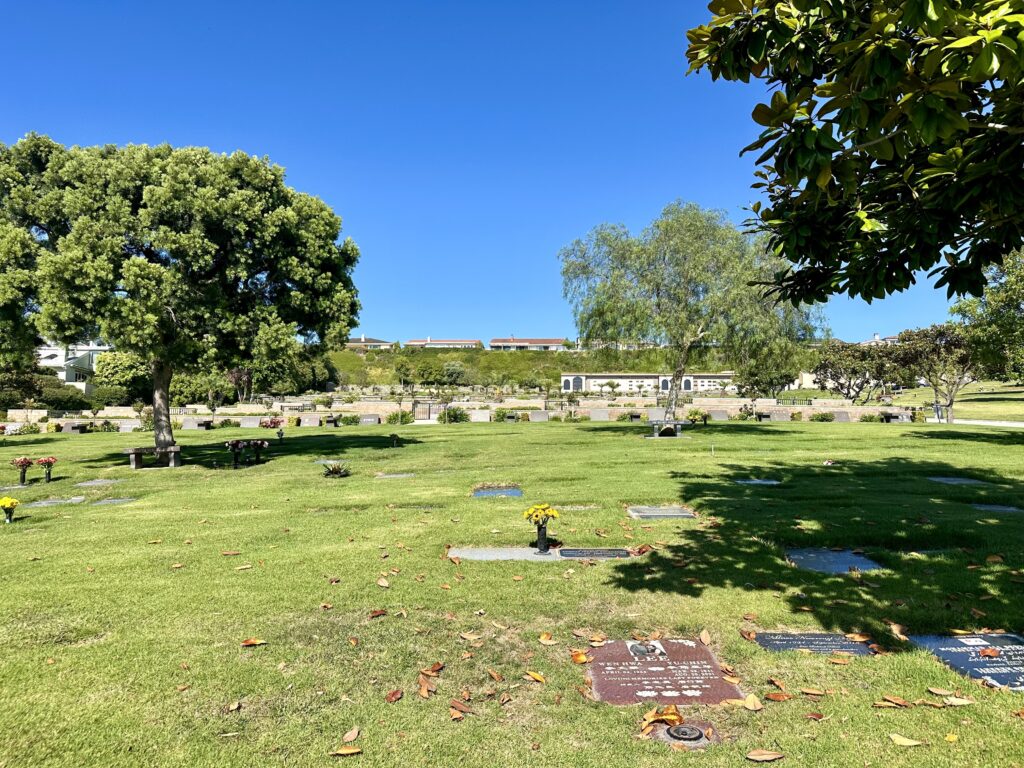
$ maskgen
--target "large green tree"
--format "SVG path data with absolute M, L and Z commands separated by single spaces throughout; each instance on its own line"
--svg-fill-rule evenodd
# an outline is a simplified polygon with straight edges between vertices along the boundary
M 222 156 L 207 149 L 138 146 L 66 147 L 34 134 L 10 147 L 0 146 L 0 222 L 19 255 L 17 263 L 34 274 L 31 282 L 20 281 L 20 295 L 0 297 L 4 307 L 21 307 L 0 312 L 1 338 L 27 324 L 50 338 L 67 342 L 96 335 L 144 360 L 152 375 L 155 440 L 158 450 L 174 444 L 169 412 L 169 388 L 174 371 L 225 369 L 249 358 L 261 329 L 276 328 L 340 347 L 359 309 L 350 275 L 359 253 L 352 241 L 339 242 L 341 219 L 322 201 L 286 186 L 283 168 L 240 152 Z
M 977 378 L 978 356 L 965 325 L 951 322 L 903 332 L 898 335 L 899 344 L 896 348 L 904 367 L 924 379 L 933 390 L 936 403 L 945 408 L 946 422 L 953 423 L 956 398 L 962 389 Z
M 987 375 L 1004 380 L 1024 383 L 1024 251 L 1018 250 L 1007 256 L 1001 265 L 990 266 L 987 270 L 988 285 L 983 297 L 962 299 L 954 305 L 953 310 L 967 325 L 967 329 Z
M 712 21 L 688 32 L 691 70 L 707 69 L 715 79 L 763 81 L 772 91 L 769 103 L 756 105 L 752 118 L 765 129 L 748 150 L 761 150 L 755 187 L 763 189 L 767 202 L 754 204 L 757 225 L 769 235 L 771 247 L 792 263 L 773 278 L 776 293 L 793 301 L 822 300 L 839 292 L 871 300 L 909 287 L 920 270 L 929 270 L 950 293 L 980 295 L 985 285 L 984 269 L 1024 242 L 1024 0 L 716 0 L 710 3 Z
M 770 276 L 779 263 L 733 225 L 719 212 L 676 202 L 666 207 L 659 218 L 635 237 L 622 225 L 602 225 L 560 251 L 565 296 L 572 304 L 580 335 L 587 344 L 642 340 L 666 346 L 673 374 L 666 416 L 674 418 L 682 381 L 695 348 L 712 347 L 729 357 L 782 337 L 807 337 L 814 333 L 813 321 L 806 311 L 770 301 L 748 283 Z

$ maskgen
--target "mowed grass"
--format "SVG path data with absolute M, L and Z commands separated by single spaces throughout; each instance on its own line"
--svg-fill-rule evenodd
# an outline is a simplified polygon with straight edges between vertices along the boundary
M 967 385 L 958 396 L 954 409 L 954 418 L 967 419 L 1024 421 L 1024 386 L 994 381 L 984 381 Z M 918 388 L 894 399 L 897 404 L 908 405 L 927 406 L 934 402 L 934 394 L 931 388 Z
M 256 431 L 179 432 L 187 467 L 131 472 L 120 450 L 147 442 L 149 435 L 48 435 L 8 438 L 0 449 L 1 476 L 14 483 L 13 456 L 57 455 L 56 482 L 14 493 L 25 502 L 52 497 L 137 497 L 130 505 L 20 508 L 16 525 L 0 526 L 0 697 L 3 715 L 0 766 L 183 766 L 328 765 L 339 761 L 364 766 L 736 766 L 750 749 L 778 749 L 793 766 L 1019 766 L 1024 764 L 1024 695 L 986 689 L 893 638 L 887 621 L 924 634 L 986 627 L 1024 631 L 1024 514 L 978 512 L 972 502 L 1024 506 L 1024 450 L 1019 432 L 928 425 L 723 423 L 689 432 L 689 439 L 648 441 L 645 429 L 616 424 L 404 426 L 398 449 L 387 436 L 395 427 L 292 430 L 265 465 L 233 471 L 223 441 Z M 644 707 L 613 707 L 581 696 L 587 670 L 568 657 L 579 629 L 625 638 L 633 631 L 687 637 L 707 629 L 719 659 L 734 666 L 744 692 L 764 696 L 772 679 L 829 692 L 817 702 L 801 695 L 755 712 L 730 706 L 687 708 L 686 716 L 713 722 L 725 741 L 703 755 L 686 755 L 636 737 Z M 452 562 L 443 558 L 445 545 L 526 545 L 533 537 L 520 512 L 534 502 L 597 507 L 564 513 L 552 533 L 573 546 L 657 546 L 642 560 L 599 563 Z M 836 666 L 824 657 L 769 653 L 740 637 L 739 629 L 867 631 L 892 653 Z M 862 547 L 887 568 L 858 578 L 798 571 L 783 560 L 786 545 Z M 691 503 L 700 520 L 641 523 L 625 517 L 625 504 Z M 927 686 L 958 690 L 976 703 L 960 708 L 872 708 L 885 695 L 936 701 Z M 474 484 L 513 481 L 526 491 L 523 499 L 471 499 Z M 416 695 L 418 670 L 445 662 L 433 699 Z M 316 458 L 343 458 L 355 473 L 342 481 L 321 478 Z M 447 704 L 466 690 L 475 713 L 453 723 Z M 927 481 L 931 475 L 974 476 L 989 486 L 947 486 Z M 355 725 L 362 755 L 329 757 Z M 76 489 L 72 483 L 103 477 L 120 481 L 107 488 Z M 778 487 L 739 486 L 733 480 L 752 477 L 782 480 Z M 891 743 L 892 732 L 926 743 L 909 749 Z M 377 472 L 416 473 L 410 480 L 375 479 Z M 546 684 L 523 680 L 526 670 L 542 673 Z M 240 643 L 255 636 L 267 645 L 245 650 Z M 556 647 L 538 643 L 541 632 L 553 632 Z M 405 697 L 390 705 L 384 698 L 398 688 Z

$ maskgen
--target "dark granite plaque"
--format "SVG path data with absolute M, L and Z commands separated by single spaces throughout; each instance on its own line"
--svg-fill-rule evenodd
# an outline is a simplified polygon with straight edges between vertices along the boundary
M 758 632 L 754 640 L 763 648 L 770 651 L 799 651 L 804 650 L 820 654 L 837 654 L 866 656 L 872 653 L 866 643 L 852 641 L 842 634 L 834 633 L 806 633 Z
M 787 558 L 798 567 L 823 573 L 834 574 L 843 574 L 852 570 L 863 571 L 879 570 L 882 566 L 876 562 L 866 557 L 847 550 L 836 551 L 823 548 L 807 548 L 805 549 L 791 549 L 786 551 Z
M 630 506 L 627 511 L 630 518 L 642 520 L 673 519 L 695 519 L 696 515 L 693 510 L 687 507 L 679 506 L 666 506 L 662 507 L 648 506 Z
M 593 692 L 596 699 L 618 705 L 628 705 L 637 703 L 690 705 L 695 704 L 717 704 L 729 699 L 743 699 L 738 688 L 724 680 L 718 661 L 709 649 L 697 640 L 666 639 L 652 642 L 612 641 L 600 648 L 594 649 L 591 670 Z
M 1007 687 L 1016 691 L 1024 691 L 1024 638 L 1011 634 L 974 634 L 959 636 L 911 636 L 911 642 L 930 651 L 939 659 L 955 670 L 970 677 L 981 680 L 994 687 Z
M 561 557 L 572 559 L 597 559 L 599 558 L 608 559 L 630 558 L 630 553 L 624 549 L 594 548 L 562 548 L 558 550 Z

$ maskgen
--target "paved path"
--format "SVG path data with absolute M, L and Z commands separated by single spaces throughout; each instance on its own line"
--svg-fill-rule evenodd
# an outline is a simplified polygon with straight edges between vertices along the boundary
M 990 420 L 966 419 L 961 419 L 957 418 L 954 422 L 953 426 L 965 425 L 974 426 L 987 426 L 1004 427 L 1024 429 L 1024 421 Z M 927 420 L 928 423 L 937 424 L 944 424 L 944 421 L 940 421 L 932 417 Z

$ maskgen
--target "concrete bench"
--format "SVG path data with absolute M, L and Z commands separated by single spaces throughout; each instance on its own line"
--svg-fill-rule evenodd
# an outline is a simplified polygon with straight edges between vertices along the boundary
M 147 455 L 153 455 L 158 457 L 166 455 L 168 459 L 168 466 L 172 468 L 177 468 L 181 466 L 180 450 L 180 446 L 175 445 L 158 451 L 157 447 L 137 447 L 125 449 L 124 453 L 128 455 L 131 469 L 141 469 L 143 466 L 143 457 Z
M 695 423 L 687 419 L 675 419 L 673 420 L 663 419 L 656 421 L 652 421 L 652 437 L 671 437 L 676 436 L 688 425 L 692 426 Z

